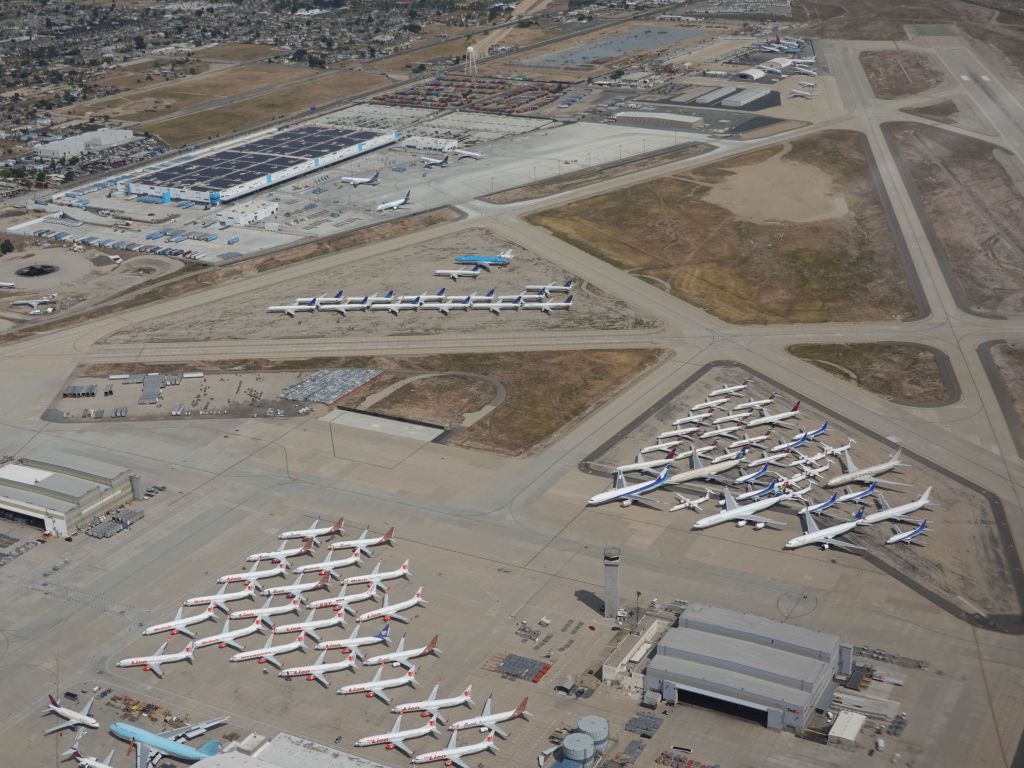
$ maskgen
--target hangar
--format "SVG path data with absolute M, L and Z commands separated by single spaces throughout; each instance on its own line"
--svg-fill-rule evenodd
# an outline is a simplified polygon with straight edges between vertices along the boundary
M 398 131 L 381 134 L 372 131 L 350 130 L 328 126 L 308 124 L 262 134 L 206 154 L 186 155 L 175 162 L 151 166 L 147 171 L 118 183 L 121 192 L 152 198 L 157 201 L 183 200 L 215 205 L 235 199 L 393 143 L 400 137 Z
M 35 457 L 23 457 L 18 461 L 0 465 L 0 515 L 29 525 L 47 533 L 63 537 L 84 528 L 97 517 L 110 511 L 140 493 L 141 481 L 127 469 L 90 458 L 57 452 L 49 452 Z
M 770 729 L 802 732 L 815 710 L 827 709 L 835 689 L 837 674 L 849 674 L 852 664 L 852 648 L 840 644 L 839 637 L 744 613 L 703 605 L 691 604 L 681 613 L 677 626 L 663 636 L 645 674 L 645 690 L 658 692 L 666 702 L 696 704 L 755 721 Z

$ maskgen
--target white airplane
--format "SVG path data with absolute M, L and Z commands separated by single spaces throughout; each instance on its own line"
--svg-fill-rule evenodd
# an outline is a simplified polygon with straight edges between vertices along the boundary
M 707 399 L 703 402 L 693 405 L 690 409 L 691 413 L 698 411 L 716 409 L 723 404 L 729 402 L 729 397 L 720 397 L 722 398 L 711 399 Z
M 274 567 L 270 569 L 256 570 L 258 563 L 254 563 L 250 571 L 223 575 L 217 579 L 217 583 L 224 584 L 243 582 L 250 583 L 261 589 L 259 580 L 286 575 L 288 567 L 287 563 L 282 561 Z
M 812 64 L 816 63 L 816 56 L 813 56 L 801 58 L 796 58 L 791 56 L 790 58 L 791 62 L 795 65 L 805 65 Z
M 873 494 L 877 488 L 877 483 L 874 482 L 865 489 L 859 491 L 849 492 L 837 497 L 837 503 L 840 503 L 852 501 L 859 501 Z
M 476 302 L 470 304 L 470 309 L 477 310 L 486 310 L 499 316 L 502 310 L 514 310 L 518 311 L 524 304 L 522 296 L 513 301 L 504 301 Z
M 302 574 L 313 572 L 327 573 L 337 579 L 336 569 L 343 568 L 352 565 L 360 566 L 361 560 L 361 556 L 358 550 L 354 550 L 352 556 L 345 558 L 333 559 L 327 559 L 318 563 L 313 563 L 305 565 L 295 569 L 295 573 Z
M 312 553 L 313 540 L 310 538 L 304 538 L 302 546 L 295 548 L 287 548 L 287 542 L 283 542 L 278 550 L 265 552 L 254 553 L 245 558 L 249 562 L 258 562 L 262 560 L 271 560 L 285 562 L 290 558 Z
M 42 714 L 57 714 L 64 721 L 44 731 L 45 736 L 69 728 L 73 728 L 81 725 L 90 728 L 98 728 L 98 721 L 89 714 L 95 698 L 90 698 L 88 702 L 78 711 L 62 706 L 59 701 L 52 695 L 48 695 L 49 704 Z
M 432 310 L 438 311 L 447 318 L 452 309 L 467 310 L 471 308 L 471 299 L 467 296 L 464 300 L 456 301 L 448 300 L 441 303 L 430 303 L 421 305 L 421 309 Z
M 620 474 L 632 472 L 645 472 L 654 469 L 660 469 L 665 466 L 673 463 L 681 458 L 676 450 L 672 449 L 661 459 L 642 461 L 642 453 L 638 454 L 634 463 L 618 466 L 615 470 L 615 474 Z
M 375 212 L 385 212 L 391 210 L 397 210 L 408 203 L 410 199 L 410 191 L 407 191 L 403 197 L 383 202 L 375 207 Z
M 727 522 L 735 521 L 738 527 L 743 527 L 748 523 L 752 523 L 754 528 L 759 530 L 767 526 L 777 529 L 786 526 L 784 523 L 755 514 L 782 502 L 795 498 L 801 494 L 797 492 L 775 495 L 747 504 L 739 505 L 727 488 L 723 493 L 725 504 L 725 509 L 719 513 L 698 519 L 692 526 L 694 530 L 700 530 Z
M 338 596 L 319 600 L 309 603 L 309 607 L 314 609 L 327 608 L 331 608 L 337 611 L 347 611 L 354 616 L 355 612 L 351 607 L 352 604 L 369 600 L 376 601 L 376 593 L 378 588 L 376 584 L 370 584 L 366 591 L 359 593 L 355 593 L 350 595 L 346 594 L 347 586 L 343 584 Z
M 806 527 L 805 533 L 790 540 L 784 545 L 784 549 L 792 549 L 811 544 L 820 544 L 824 550 L 833 547 L 845 550 L 862 550 L 862 547 L 840 540 L 838 537 L 852 530 L 863 523 L 863 511 L 859 509 L 852 520 L 820 529 L 815 522 L 812 513 L 800 512 Z
M 58 295 L 54 293 L 35 299 L 26 299 L 11 301 L 9 305 L 13 307 L 20 306 L 27 306 L 31 307 L 33 311 L 37 310 L 42 306 L 54 304 Z
M 801 471 L 787 478 L 777 474 L 780 489 L 793 488 L 796 484 L 805 480 L 812 480 L 817 478 L 826 471 L 831 466 L 830 462 L 820 467 L 808 467 Z
M 128 658 L 117 661 L 116 667 L 125 668 L 141 666 L 146 671 L 153 671 L 159 678 L 163 678 L 162 665 L 186 660 L 191 664 L 193 660 L 193 646 L 191 642 L 179 653 L 165 653 L 168 642 L 164 642 L 154 655 L 142 657 Z
M 722 395 L 732 395 L 744 390 L 752 383 L 752 379 L 745 379 L 739 383 L 740 384 L 719 388 L 708 393 L 707 398 L 716 397 Z
M 406 559 L 398 569 L 386 572 L 381 572 L 380 569 L 382 561 L 378 560 L 372 572 L 365 574 L 361 574 L 348 577 L 342 580 L 343 586 L 353 586 L 361 584 L 373 584 L 379 588 L 383 588 L 383 582 L 400 578 L 409 580 L 411 575 L 410 566 L 410 560 Z
M 799 85 L 805 88 L 816 89 L 816 83 L 812 81 L 799 81 Z
M 819 514 L 825 510 L 835 506 L 838 501 L 838 492 L 834 492 L 830 498 L 825 501 L 806 506 L 800 511 L 800 514 L 809 513 Z
M 777 75 L 782 75 L 782 70 L 767 64 L 760 64 L 756 67 L 766 72 Z
M 323 573 L 316 582 L 301 582 L 301 573 L 293 584 L 264 588 L 261 593 L 264 597 L 271 597 L 279 595 L 286 595 L 290 597 L 297 598 L 302 602 L 305 603 L 304 593 L 321 589 L 327 588 L 331 577 L 329 573 Z
M 881 494 L 877 496 L 876 501 L 879 511 L 865 516 L 864 523 L 869 525 L 890 520 L 895 520 L 916 525 L 921 522 L 906 516 L 929 505 L 932 487 L 928 487 L 918 499 L 892 508 Z
M 691 457 L 691 469 L 671 476 L 667 479 L 666 484 L 680 484 L 694 480 L 711 479 L 721 475 L 737 466 L 742 462 L 742 458 L 746 454 L 747 448 L 742 448 L 734 454 L 728 453 L 712 459 L 710 464 L 705 466 L 700 460 L 699 456 L 695 454 Z
M 437 698 L 440 685 L 439 681 L 425 700 L 406 703 L 392 708 L 392 713 L 402 714 L 420 712 L 422 716 L 429 716 L 434 718 L 443 725 L 447 721 L 441 714 L 439 710 L 459 706 L 472 707 L 474 703 L 472 697 L 472 685 L 467 686 L 461 694 L 454 697 L 444 698 Z
M 705 496 L 695 499 L 688 499 L 681 494 L 675 494 L 680 503 L 670 508 L 670 511 L 677 511 L 683 509 L 691 509 L 695 511 L 700 511 L 701 504 L 705 503 L 710 499 L 711 493 L 710 489 L 705 488 Z
M 210 620 L 214 620 L 216 607 L 211 604 L 204 611 L 189 617 L 183 616 L 183 606 L 179 606 L 178 610 L 174 619 L 170 621 L 148 627 L 143 631 L 143 635 L 147 636 L 169 631 L 172 635 L 183 634 L 190 638 L 194 638 L 194 633 L 188 627 Z
M 331 526 L 321 527 L 316 527 L 321 518 L 318 516 L 314 522 L 314 527 L 306 529 L 286 531 L 278 535 L 278 538 L 284 540 L 293 538 L 312 539 L 313 543 L 317 543 L 318 537 L 344 533 L 344 517 L 339 518 L 337 522 Z
M 733 426 L 721 427 L 711 430 L 699 432 L 697 436 L 701 439 L 708 439 L 723 436 L 730 436 L 742 428 L 742 425 L 738 424 Z
M 449 730 L 457 732 L 461 730 L 469 730 L 475 728 L 479 728 L 481 732 L 488 731 L 495 733 L 503 739 L 507 738 L 508 734 L 497 726 L 501 723 L 519 718 L 530 720 L 530 714 L 526 709 L 529 700 L 525 697 L 515 709 L 492 714 L 491 709 L 492 695 L 489 695 L 484 705 L 480 716 L 459 721 L 449 726 Z
M 16 289 L 17 285 L 12 282 L 0 282 L 0 289 Z
M 803 98 L 808 99 L 813 98 L 817 95 L 815 93 L 808 91 L 796 89 L 792 89 L 790 92 L 790 96 L 793 97 Z
M 773 392 L 768 398 L 757 400 L 751 400 L 735 406 L 735 410 L 760 409 L 774 402 L 774 400 L 777 394 Z
M 471 768 L 462 758 L 463 757 L 487 751 L 496 752 L 497 748 L 494 744 L 494 735 L 489 733 L 483 741 L 459 747 L 456 743 L 458 731 L 454 731 L 446 748 L 435 752 L 423 753 L 411 759 L 413 764 L 422 764 L 439 761 L 444 761 L 446 766 L 455 766 L 459 768 Z
M 766 496 L 776 494 L 777 481 L 773 480 L 769 485 L 761 488 L 754 488 L 735 497 L 737 501 L 747 501 L 760 498 Z M 719 506 L 724 506 L 724 500 L 719 502 Z
M 299 610 L 300 600 L 296 598 L 281 606 L 272 606 L 273 597 L 269 597 L 260 608 L 245 609 L 229 613 L 228 617 L 233 620 L 256 618 L 269 628 L 273 629 L 274 625 L 269 617 L 293 613 L 298 614 Z
M 521 303 L 519 309 L 542 311 L 547 315 L 556 310 L 568 310 L 572 308 L 574 297 L 571 293 L 564 301 L 549 301 L 537 303 L 532 303 L 528 301 Z
M 796 435 L 791 441 L 777 445 L 773 450 L 786 450 L 797 447 L 810 440 L 813 440 L 823 434 L 828 430 L 829 422 L 826 420 L 821 426 L 813 430 L 807 430 Z
M 770 431 L 764 435 L 752 437 L 745 437 L 739 440 L 734 441 L 727 446 L 728 449 L 733 450 L 745 447 L 751 447 L 767 440 L 771 433 Z
M 110 751 L 104 760 L 93 757 L 82 756 L 84 755 L 76 748 L 70 751 L 70 756 L 74 758 L 79 768 L 113 768 L 111 762 L 113 758 L 115 750 Z
M 368 536 L 369 528 L 366 528 L 361 536 L 355 539 L 331 543 L 328 548 L 332 550 L 341 549 L 354 549 L 360 551 L 363 555 L 372 556 L 372 551 L 369 547 L 385 544 L 393 547 L 394 533 L 394 528 L 392 525 L 383 535 L 374 537 Z
M 304 312 L 314 312 L 317 306 L 313 304 L 292 304 L 290 305 L 281 305 L 269 306 L 266 312 L 273 313 L 283 313 L 287 315 L 293 319 L 297 313 Z
M 353 302 L 347 302 L 339 304 L 334 304 L 326 306 L 320 306 L 319 309 L 323 311 L 334 312 L 344 317 L 351 311 L 365 311 L 371 306 L 368 301 L 367 296 L 360 300 Z
M 409 624 L 409 619 L 401 614 L 401 611 L 428 604 L 422 597 L 423 589 L 421 585 L 411 598 L 392 604 L 388 601 L 390 590 L 385 590 L 382 607 L 365 613 L 359 616 L 358 621 L 365 622 L 380 618 L 385 621 L 394 620 Z
M 709 414 L 703 413 L 696 413 L 698 414 L 691 413 L 690 415 L 676 419 L 672 422 L 672 426 L 675 427 L 684 424 L 699 424 L 708 418 Z
M 794 65 L 793 67 L 794 71 L 800 74 L 808 76 L 817 76 L 817 71 L 808 67 L 800 65 Z
M 298 650 L 305 653 L 305 635 L 301 632 L 295 641 L 277 646 L 270 645 L 274 639 L 274 631 L 268 637 L 266 643 L 262 648 L 239 652 L 230 657 L 230 662 L 242 662 L 256 659 L 261 664 L 268 663 L 281 670 L 281 665 L 276 656 L 289 653 Z
M 713 426 L 730 422 L 735 421 L 739 422 L 753 415 L 753 410 L 744 410 L 742 411 L 734 411 L 718 418 L 712 419 L 711 424 Z
M 289 679 L 296 677 L 305 677 L 309 680 L 319 682 L 325 689 L 330 685 L 325 675 L 327 673 L 348 670 L 355 671 L 356 666 L 355 662 L 356 656 L 349 654 L 345 660 L 337 662 L 324 662 L 328 651 L 324 649 L 313 664 L 307 666 L 286 668 L 280 671 L 278 677 Z
M 759 47 L 762 52 L 777 53 L 781 51 L 780 47 L 770 44 L 763 44 L 759 46 Z
M 199 639 L 194 644 L 195 649 L 216 645 L 221 648 L 230 647 L 238 651 L 244 650 L 243 646 L 236 642 L 237 639 L 261 632 L 262 628 L 262 622 L 260 618 L 254 618 L 252 624 L 235 630 L 229 630 L 230 617 L 224 623 L 221 633 Z
M 621 472 L 615 475 L 615 486 L 610 490 L 592 496 L 587 502 L 587 506 L 594 506 L 617 500 L 625 507 L 637 502 L 643 501 L 643 494 L 660 487 L 668 482 L 671 465 L 663 468 L 661 472 L 655 478 L 637 483 L 626 485 L 624 477 Z
M 699 424 L 692 426 L 679 426 L 661 433 L 656 436 L 656 440 L 660 441 L 674 439 L 672 438 L 683 437 L 703 430 L 705 425 Z
M 437 647 L 439 635 L 434 635 L 430 641 L 424 646 L 412 649 L 405 649 L 405 637 L 404 633 L 399 642 L 397 649 L 393 652 L 372 657 L 364 662 L 364 666 L 370 666 L 390 664 L 394 667 L 402 666 L 407 669 L 412 668 L 408 660 L 428 655 L 440 656 L 441 652 Z
M 898 543 L 911 544 L 915 544 L 922 547 L 924 545 L 916 541 L 917 536 L 927 536 L 927 518 L 916 527 L 910 530 L 904 531 L 894 525 L 892 528 L 894 534 L 886 540 L 885 544 L 894 544 Z
M 416 311 L 421 307 L 423 300 L 418 296 L 409 301 L 398 301 L 388 304 L 375 304 L 368 307 L 372 311 L 385 311 L 397 317 L 402 310 L 411 310 Z
M 442 302 L 447 300 L 446 292 L 446 288 L 441 288 L 436 293 L 432 294 L 406 295 L 394 297 L 396 302 L 407 302 L 419 299 L 421 304 L 425 304 Z
M 798 400 L 790 410 L 775 414 L 770 414 L 745 422 L 743 425 L 749 428 L 757 426 L 779 424 L 787 419 L 794 418 L 799 414 L 800 403 Z
M 348 638 L 332 640 L 318 643 L 315 647 L 318 651 L 340 649 L 344 654 L 353 653 L 361 660 L 365 657 L 359 648 L 382 643 L 390 647 L 390 624 L 386 624 L 379 632 L 373 635 L 358 637 L 358 633 L 361 625 L 357 622 Z
M 441 158 L 435 158 L 427 156 L 421 156 L 419 159 L 425 168 L 435 168 L 446 167 L 450 156 L 446 154 Z
M 468 269 L 442 269 L 434 270 L 433 275 L 440 277 L 447 277 L 456 282 L 461 277 L 475 278 L 479 276 L 481 269 L 478 265 Z
M 376 674 L 372 680 L 360 683 L 355 683 L 343 686 L 337 690 L 338 694 L 345 695 L 357 693 L 365 693 L 367 698 L 376 697 L 385 704 L 390 704 L 391 699 L 383 692 L 389 689 L 409 685 L 416 688 L 415 670 L 415 665 L 407 672 L 397 678 L 382 679 L 383 666 L 377 668 Z
M 226 592 L 227 584 L 221 586 L 220 590 L 216 594 L 212 595 L 199 596 L 188 598 L 181 604 L 186 607 L 192 607 L 200 605 L 213 605 L 219 608 L 225 613 L 229 613 L 226 603 L 246 599 L 255 600 L 255 585 L 246 583 L 246 589 L 234 592 Z
M 333 613 L 329 618 L 314 620 L 316 609 L 311 609 L 305 621 L 279 626 L 273 631 L 278 634 L 285 634 L 297 632 L 302 632 L 309 636 L 317 643 L 322 642 L 317 630 L 344 626 L 344 612 Z
M 391 731 L 373 736 L 364 737 L 354 742 L 354 746 L 362 747 L 385 744 L 388 750 L 396 749 L 409 757 L 413 756 L 412 750 L 405 744 L 405 740 L 416 738 L 430 734 L 438 737 L 439 733 L 436 727 L 436 718 L 431 718 L 426 725 L 416 728 L 401 730 L 401 723 L 402 715 L 399 713 Z
M 359 177 L 345 176 L 340 179 L 341 182 L 349 184 L 353 187 L 357 187 L 361 185 L 376 185 L 379 181 L 379 170 L 369 177 Z
M 524 289 L 525 293 L 536 293 L 541 294 L 546 297 L 552 294 L 560 293 L 569 294 L 573 286 L 573 281 L 570 278 L 561 284 L 553 282 L 545 285 L 526 285 Z
M 483 159 L 484 155 L 480 153 L 472 151 L 467 150 L 455 149 L 454 151 L 456 155 L 458 155 L 459 160 L 464 159 L 472 159 L 476 160 Z
M 834 487 L 846 485 L 855 482 L 870 482 L 878 484 L 895 484 L 890 481 L 881 480 L 877 476 L 896 468 L 910 466 L 901 462 L 901 456 L 902 448 L 898 448 L 886 461 L 862 469 L 858 468 L 851 458 L 847 449 L 842 452 L 839 457 L 845 471 L 841 474 L 826 481 L 825 487 Z

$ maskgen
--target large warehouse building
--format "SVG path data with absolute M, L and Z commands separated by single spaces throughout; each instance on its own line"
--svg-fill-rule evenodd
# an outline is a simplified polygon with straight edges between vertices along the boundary
M 398 130 L 383 134 L 370 131 L 349 130 L 321 125 L 306 124 L 261 135 L 206 154 L 185 156 L 165 165 L 152 166 L 142 173 L 119 183 L 121 192 L 152 198 L 164 202 L 179 200 L 215 205 L 230 201 L 393 143 L 400 137 Z
M 20 461 L 0 465 L 0 515 L 27 524 L 51 534 L 64 537 L 85 527 L 97 517 L 110 511 L 133 497 L 132 476 L 128 469 L 93 459 L 69 454 L 51 452 L 35 457 L 23 457 Z M 136 491 L 140 482 L 136 479 Z
M 648 666 L 645 676 L 646 690 L 659 692 L 663 700 L 672 703 L 691 703 L 724 711 L 754 720 L 772 729 L 802 732 L 815 710 L 828 709 L 835 689 L 837 674 L 849 674 L 852 664 L 852 648 L 840 645 L 839 637 L 748 614 L 702 605 L 689 605 L 681 615 L 677 627 L 668 631 L 657 645 L 657 654 Z

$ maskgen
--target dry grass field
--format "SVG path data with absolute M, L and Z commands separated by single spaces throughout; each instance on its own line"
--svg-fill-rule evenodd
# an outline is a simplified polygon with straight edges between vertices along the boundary
M 917 94 L 939 85 L 945 82 L 945 76 L 934 60 L 930 56 L 910 51 L 888 50 L 886 51 L 865 51 L 860 54 L 860 63 L 870 83 L 876 97 L 880 99 L 896 99 Z
M 232 63 L 253 61 L 262 59 L 282 53 L 285 49 L 267 45 L 240 43 L 226 43 L 196 50 L 196 57 L 203 61 L 232 62 Z

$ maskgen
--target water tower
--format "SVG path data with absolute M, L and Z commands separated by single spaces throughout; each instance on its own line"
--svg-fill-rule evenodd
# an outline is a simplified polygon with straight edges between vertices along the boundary
M 476 48 L 472 45 L 466 47 L 466 64 L 465 75 L 478 75 L 477 66 L 477 55 Z

